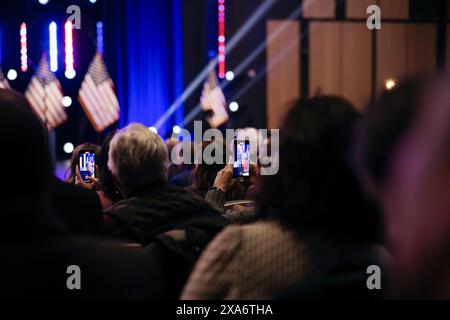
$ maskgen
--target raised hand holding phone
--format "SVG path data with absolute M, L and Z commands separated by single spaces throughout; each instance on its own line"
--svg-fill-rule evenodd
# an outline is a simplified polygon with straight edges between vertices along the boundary
M 75 185 L 77 185 L 86 189 L 94 190 L 98 191 L 101 190 L 100 181 L 96 178 L 92 176 L 87 176 L 88 182 L 85 181 L 82 177 L 79 168 L 78 164 L 76 167 Z M 96 165 L 96 169 L 98 173 L 98 168 Z
M 224 168 L 218 172 L 214 182 L 214 187 L 224 192 L 226 192 L 232 187 L 233 171 L 233 164 L 229 164 Z

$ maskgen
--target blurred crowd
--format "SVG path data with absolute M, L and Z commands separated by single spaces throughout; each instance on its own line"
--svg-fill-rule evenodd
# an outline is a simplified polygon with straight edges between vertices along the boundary
M 1 255 L 2 288 L 6 298 L 110 299 L 312 299 L 344 298 L 367 299 L 450 298 L 450 91 L 450 78 L 444 74 L 427 78 L 408 80 L 383 93 L 361 114 L 346 100 L 340 97 L 322 95 L 293 102 L 280 127 L 278 155 L 279 170 L 276 175 L 260 175 L 261 161 L 250 164 L 250 179 L 233 178 L 233 162 L 226 158 L 230 147 L 223 141 L 204 141 L 201 146 L 202 150 L 214 145 L 220 163 L 171 163 L 170 156 L 180 142 L 172 139 L 164 140 L 146 126 L 136 123 L 110 133 L 101 145 L 83 144 L 74 149 L 66 181 L 55 178 L 48 151 L 46 132 L 23 96 L 12 90 L 0 89 L 0 166 L 4 185 L 0 198 L 2 210 Z M 97 175 L 85 179 L 81 176 L 78 159 L 82 150 L 95 154 Z M 81 269 L 81 289 L 69 290 L 67 268 L 74 265 Z M 381 284 L 378 289 L 368 288 L 369 266 L 379 266 Z M 263 143 L 270 149 L 270 139 Z

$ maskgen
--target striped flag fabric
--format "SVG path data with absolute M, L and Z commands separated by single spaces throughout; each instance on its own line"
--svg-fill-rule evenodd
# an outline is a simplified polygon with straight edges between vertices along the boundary
M 97 132 L 101 132 L 114 123 L 119 119 L 119 104 L 114 90 L 114 86 L 101 55 L 97 52 L 89 67 L 79 92 L 79 100 L 90 122 Z
M 44 53 L 41 59 L 36 73 L 32 78 L 26 90 L 25 95 L 28 100 L 29 101 L 34 112 L 48 130 L 52 130 L 65 122 L 68 118 L 62 103 L 63 93 L 60 83 L 54 74 L 50 70 L 46 54 Z
M 205 82 L 200 101 L 200 106 L 203 111 L 207 113 L 207 121 L 212 128 L 217 128 L 223 124 L 228 121 L 229 117 L 228 113 L 226 109 L 226 100 L 222 89 L 218 83 L 217 78 L 216 72 L 213 64 L 211 62 L 210 67 L 210 71 L 207 82 Z
M 0 66 L 0 88 L 5 89 L 10 89 L 10 86 L 6 78 L 5 78 L 1 68 Z

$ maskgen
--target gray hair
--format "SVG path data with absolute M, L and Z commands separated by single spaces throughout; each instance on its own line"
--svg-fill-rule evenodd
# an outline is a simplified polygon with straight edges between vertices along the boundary
M 117 186 L 124 195 L 128 195 L 133 192 L 139 191 L 151 185 L 167 182 L 168 166 L 168 154 L 166 146 L 160 137 L 145 126 L 140 124 L 134 123 L 121 130 L 115 135 L 111 141 L 108 157 L 108 167 L 121 185 Z

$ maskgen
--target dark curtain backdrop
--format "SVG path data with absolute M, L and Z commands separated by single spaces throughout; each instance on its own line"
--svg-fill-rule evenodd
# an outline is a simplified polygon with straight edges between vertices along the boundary
M 105 19 L 105 58 L 116 85 L 121 109 L 121 119 L 118 126 L 122 127 L 132 122 L 139 122 L 151 127 L 170 106 L 183 91 L 183 75 L 182 0 L 117 0 L 115 1 L 104 1 L 103 15 Z M 161 127 L 159 133 L 163 136 L 170 131 L 173 125 L 182 123 L 184 116 L 183 106 Z

